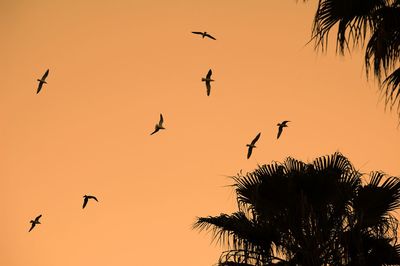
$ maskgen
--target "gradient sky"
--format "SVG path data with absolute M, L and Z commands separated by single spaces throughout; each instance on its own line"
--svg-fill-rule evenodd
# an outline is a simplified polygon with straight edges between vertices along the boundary
M 373 77 L 367 82 L 362 63 L 362 52 L 356 51 L 345 57 L 336 56 L 334 39 L 327 54 L 316 53 L 311 45 L 305 45 L 309 39 L 316 2 L 276 1 L 205 0 L 201 1 L 167 0 L 60 1 L 48 0 L 0 1 L 0 30 L 2 37 L 0 44 L 0 205 L 2 212 L 0 223 L 0 265 L 14 266 L 153 265 L 213 265 L 223 248 L 211 243 L 211 235 L 190 229 L 197 216 L 215 215 L 235 211 L 235 194 L 229 186 L 233 181 L 228 178 L 241 170 L 250 171 L 260 164 L 284 160 L 288 155 L 309 162 L 316 157 L 340 151 L 361 171 L 381 170 L 400 177 L 399 161 L 400 135 L 396 114 L 385 111 Z M 213 69 L 214 84 L 209 98 L 201 79 L 209 69 Z M 250 160 L 246 159 L 246 146 L 258 132 L 263 132 Z M 49 67 L 48 85 L 36 96 L 37 81 Z M 150 136 L 160 113 L 164 115 L 166 130 Z M 92 202 L 82 211 L 82 196 L 86 194 L 97 195 L 99 203 Z M 292 121 L 277 142 L 277 124 L 283 120 Z M 41 213 L 43 222 L 28 234 L 29 221 Z M 190 31 L 208 31 L 216 37 L 215 41 L 192 35 Z

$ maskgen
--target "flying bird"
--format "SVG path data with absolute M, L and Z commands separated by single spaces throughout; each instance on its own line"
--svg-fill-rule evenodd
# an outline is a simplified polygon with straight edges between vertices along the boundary
M 155 130 L 149 135 L 152 135 L 159 131 L 161 129 L 165 129 L 163 126 L 164 119 L 163 118 L 162 114 L 160 114 L 160 118 L 159 123 L 155 125 Z
M 29 233 L 36 225 L 37 224 L 41 224 L 39 220 L 42 216 L 43 215 L 40 215 L 36 217 L 35 220 L 31 220 L 30 223 L 32 224 L 29 230 Z
M 83 207 L 81 208 L 85 208 L 85 207 L 87 204 L 89 200 L 89 199 L 93 199 L 97 202 L 98 202 L 97 198 L 95 196 L 87 195 L 82 196 L 84 197 Z
M 277 124 L 278 128 L 279 126 L 278 130 L 277 139 L 279 139 L 279 138 L 282 133 L 284 127 L 288 127 L 287 124 L 289 122 L 291 122 L 286 120 L 282 122 Z
M 248 148 L 247 159 L 249 159 L 252 153 L 253 148 L 256 148 L 255 144 L 258 140 L 260 137 L 261 133 L 262 132 L 258 133 L 256 137 L 253 139 L 251 143 L 246 145 Z
M 41 79 L 37 79 L 38 83 L 39 81 L 37 92 L 37 94 L 41 91 L 43 84 L 47 83 L 46 84 L 48 83 L 45 81 L 49 73 L 49 69 L 47 69 L 47 70 L 44 74 Z
M 212 78 L 211 80 L 212 70 L 210 69 L 207 74 L 206 77 L 207 78 L 202 78 L 202 81 L 204 81 L 206 85 L 207 92 L 207 96 L 211 95 L 210 94 L 211 88 L 211 82 L 215 81 Z
M 203 38 L 207 37 L 211 39 L 216 40 L 216 38 L 215 38 L 206 32 L 191 32 L 194 34 L 202 35 L 202 39 Z

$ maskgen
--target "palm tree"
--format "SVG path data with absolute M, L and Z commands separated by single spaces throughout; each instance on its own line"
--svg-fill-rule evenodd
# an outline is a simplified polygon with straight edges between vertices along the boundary
M 347 158 L 338 153 L 318 158 L 311 163 L 305 163 L 288 157 L 284 162 L 260 166 L 252 172 L 245 174 L 240 173 L 233 178 L 235 191 L 237 195 L 238 211 L 231 214 L 221 214 L 217 216 L 198 217 L 194 225 L 195 229 L 212 231 L 215 240 L 228 244 L 228 250 L 221 254 L 218 265 L 308 265 L 369 265 L 373 266 L 386 265 L 400 265 L 400 245 L 396 245 L 398 220 L 393 216 L 393 211 L 400 207 L 400 180 L 395 177 L 389 177 L 381 172 L 372 172 L 366 182 L 362 182 L 362 174 L 353 167 Z
M 400 0 L 319 0 L 317 10 L 315 14 L 312 30 L 312 38 L 315 42 L 315 49 L 321 48 L 322 51 L 326 50 L 328 43 L 328 35 L 337 24 L 336 51 L 343 55 L 345 51 L 358 46 L 364 46 L 366 42 L 365 59 L 367 78 L 372 68 L 374 75 L 377 79 L 384 96 L 386 106 L 392 108 L 397 106 L 397 110 L 400 118 L 400 69 L 399 65 L 400 53 Z

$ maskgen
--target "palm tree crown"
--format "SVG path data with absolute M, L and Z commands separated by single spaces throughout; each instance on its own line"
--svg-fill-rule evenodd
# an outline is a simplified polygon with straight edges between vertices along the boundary
M 391 213 L 400 206 L 400 180 L 395 177 L 389 177 L 381 172 L 372 172 L 364 183 L 360 172 L 356 171 L 347 158 L 339 153 L 318 158 L 311 163 L 305 163 L 288 157 L 284 163 L 275 163 L 261 166 L 254 171 L 246 174 L 239 174 L 233 178 L 237 197 L 238 211 L 232 214 L 222 214 L 218 216 L 198 217 L 193 228 L 211 230 L 215 239 L 228 244 L 228 250 L 221 254 L 218 265 L 361 265 L 400 265 L 400 245 L 396 245 L 398 220 Z

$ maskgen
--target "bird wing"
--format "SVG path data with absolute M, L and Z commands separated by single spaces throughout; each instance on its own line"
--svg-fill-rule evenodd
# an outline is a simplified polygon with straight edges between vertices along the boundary
M 43 216 L 41 215 L 40 215 L 35 218 L 35 222 L 39 222 L 39 219 Z
M 47 69 L 47 70 L 42 77 L 42 80 L 45 80 L 49 73 L 49 69 Z
M 31 223 L 31 228 L 30 226 L 29 232 L 34 228 L 36 224 L 35 223 L 31 221 L 32 225 Z
M 159 131 L 159 129 L 156 124 L 155 130 L 149 135 L 152 135 Z
M 82 208 L 84 209 L 88 202 L 88 197 L 84 197 L 83 207 Z
M 211 84 L 210 81 L 206 81 L 207 95 L 208 97 L 210 94 L 211 88 Z
M 41 91 L 43 84 L 43 82 L 39 82 L 38 89 L 37 90 L 37 94 Z
M 216 40 L 216 38 L 215 38 L 207 33 L 207 34 L 204 35 L 214 40 Z
M 252 153 L 253 147 L 251 146 L 248 147 L 247 159 L 249 159 Z
M 164 121 L 162 114 L 160 114 L 160 119 L 159 124 L 161 127 Z
M 198 34 L 203 35 L 203 32 L 191 32 L 194 34 Z
M 261 133 L 262 132 L 258 133 L 256 137 L 252 140 L 251 145 L 254 145 L 258 140 L 260 137 Z
M 93 199 L 98 202 L 97 198 L 94 196 L 90 196 L 87 198 L 92 199 Z
M 207 74 L 206 77 L 208 79 L 210 79 L 212 74 L 212 70 L 210 69 Z
M 283 127 L 280 125 L 278 131 L 277 138 L 278 140 L 283 130 Z

